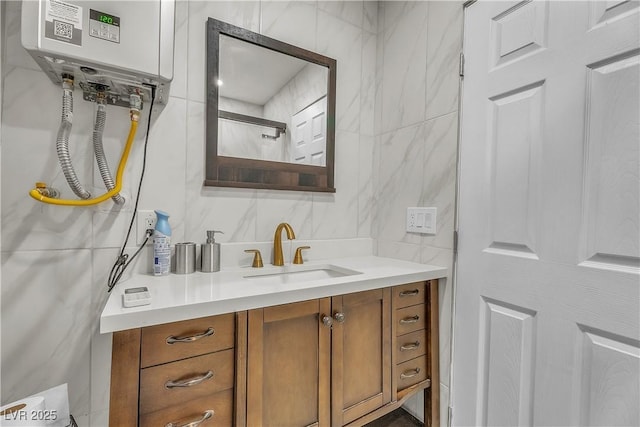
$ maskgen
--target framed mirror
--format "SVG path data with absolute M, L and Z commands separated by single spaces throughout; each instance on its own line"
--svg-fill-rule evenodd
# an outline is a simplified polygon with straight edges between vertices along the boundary
M 209 17 L 207 25 L 207 97 L 205 186 L 216 186 L 328 192 L 334 192 L 336 77 L 336 60 Z

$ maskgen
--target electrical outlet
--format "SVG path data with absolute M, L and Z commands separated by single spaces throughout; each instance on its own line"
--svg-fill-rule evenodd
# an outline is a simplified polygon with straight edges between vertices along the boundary
M 406 228 L 406 232 L 411 232 L 425 234 L 436 234 L 436 230 L 437 208 L 433 207 L 428 208 L 420 207 L 407 207 Z
M 137 210 L 137 229 L 136 233 L 137 239 L 137 245 L 143 244 L 147 229 L 154 229 L 156 224 L 157 218 L 156 213 L 152 210 Z

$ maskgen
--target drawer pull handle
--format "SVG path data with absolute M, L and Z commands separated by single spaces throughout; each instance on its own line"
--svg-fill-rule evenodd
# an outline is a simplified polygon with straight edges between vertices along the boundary
M 411 296 L 415 296 L 419 294 L 419 289 L 415 289 L 413 290 L 409 290 L 400 292 L 399 295 L 401 297 Z
M 413 342 L 415 343 L 410 343 L 402 345 L 400 348 L 401 351 L 415 350 L 416 349 L 420 346 L 420 342 L 418 341 Z
M 402 379 L 411 378 L 417 376 L 420 372 L 420 368 L 416 368 L 414 369 L 408 370 L 401 373 L 400 378 Z
M 207 380 L 211 379 L 214 375 L 213 371 L 209 371 L 205 374 L 183 381 L 167 381 L 164 386 L 168 389 L 187 387 L 195 386 Z
M 196 420 L 189 422 L 185 424 L 179 424 L 176 422 L 171 422 L 165 425 L 165 427 L 197 427 L 205 421 L 213 417 L 214 413 L 214 411 L 212 410 L 208 410 L 204 412 L 202 417 Z
M 200 334 L 185 337 L 181 337 L 169 336 L 166 340 L 167 344 L 184 343 L 190 343 L 201 339 L 207 337 L 214 335 L 215 331 L 214 328 L 209 327 L 206 331 Z
M 416 323 L 419 321 L 420 317 L 419 315 L 414 315 L 416 316 L 408 317 L 404 318 L 399 321 L 402 324 L 407 324 Z

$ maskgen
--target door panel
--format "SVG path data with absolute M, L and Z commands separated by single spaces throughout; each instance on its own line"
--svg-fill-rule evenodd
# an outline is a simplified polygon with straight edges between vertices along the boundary
M 465 9 L 465 74 L 463 84 L 460 159 L 459 221 L 452 399 L 455 425 L 640 425 L 637 403 L 640 386 L 640 153 L 639 62 L 640 47 L 639 2 L 535 2 L 477 2 Z
M 344 322 L 334 321 L 332 336 L 332 390 L 333 426 L 343 426 L 391 401 L 391 364 L 390 289 L 383 289 L 356 293 L 332 298 L 332 312 L 344 314 Z
M 330 384 L 330 329 L 322 325 L 319 317 L 330 312 L 330 298 L 323 299 L 253 310 L 248 312 L 248 351 L 247 424 L 251 426 L 289 426 L 293 427 L 308 426 L 329 426 L 330 406 L 328 395 Z

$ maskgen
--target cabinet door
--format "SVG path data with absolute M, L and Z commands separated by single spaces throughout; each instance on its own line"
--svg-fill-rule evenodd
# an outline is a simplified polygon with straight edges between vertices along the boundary
M 332 342 L 332 426 L 345 425 L 356 419 L 381 407 L 391 401 L 391 339 L 390 316 L 390 291 L 388 288 L 345 295 L 332 298 L 332 308 L 334 319 Z
M 330 426 L 330 348 L 331 330 L 321 322 L 324 315 L 331 316 L 330 305 L 331 299 L 321 299 L 252 310 L 248 313 L 248 372 L 247 395 L 247 425 L 254 427 L 283 427 Z

